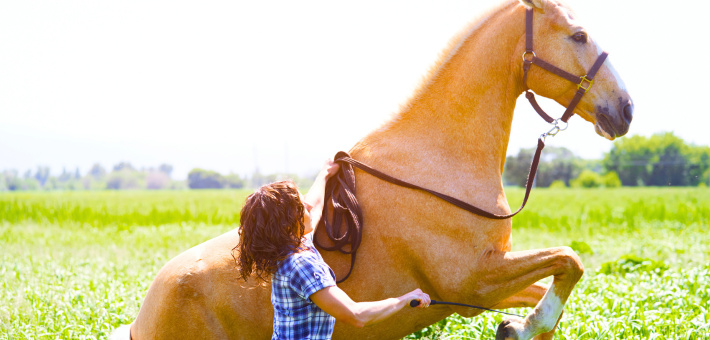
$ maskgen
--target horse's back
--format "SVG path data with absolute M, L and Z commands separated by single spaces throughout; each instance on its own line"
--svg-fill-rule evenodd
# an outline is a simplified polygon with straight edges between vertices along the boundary
M 164 339 L 264 339 L 270 336 L 272 329 L 273 311 L 269 308 L 262 308 L 270 304 L 270 289 L 255 287 L 254 282 L 245 283 L 239 280 L 231 250 L 238 242 L 238 235 L 235 229 L 183 252 L 167 263 L 159 272 L 151 285 L 138 315 L 132 326 L 133 340 Z

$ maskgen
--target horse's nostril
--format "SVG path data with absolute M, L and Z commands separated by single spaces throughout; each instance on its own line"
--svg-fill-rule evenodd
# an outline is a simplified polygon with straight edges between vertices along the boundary
M 631 122 L 633 118 L 633 107 L 630 102 L 628 104 L 624 106 L 623 110 L 623 114 L 624 118 L 627 123 L 631 123 Z

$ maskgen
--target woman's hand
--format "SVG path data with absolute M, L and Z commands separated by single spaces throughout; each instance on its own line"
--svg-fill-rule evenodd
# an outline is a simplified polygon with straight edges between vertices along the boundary
M 326 180 L 327 179 L 331 177 L 337 173 L 340 168 L 340 164 L 337 163 L 332 160 L 334 159 L 328 159 L 325 163 L 321 171 L 325 176 Z
M 409 293 L 404 295 L 403 298 L 408 306 L 411 301 L 416 300 L 420 302 L 420 304 L 415 308 L 426 308 L 430 305 L 431 301 L 431 300 L 428 294 L 422 292 L 421 289 L 415 289 L 415 290 Z
M 303 200 L 303 203 L 312 208 L 308 209 L 310 213 L 309 217 L 310 221 L 304 230 L 306 234 L 316 229 L 321 217 L 324 204 L 325 187 L 328 179 L 338 172 L 340 165 L 336 163 L 331 159 L 326 161 L 307 194 Z

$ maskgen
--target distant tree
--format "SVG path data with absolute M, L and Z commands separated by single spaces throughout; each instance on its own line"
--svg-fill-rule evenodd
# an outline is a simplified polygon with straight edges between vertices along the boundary
M 27 170 L 22 177 L 17 176 L 17 172 L 15 171 L 10 172 L 8 177 L 5 185 L 9 190 L 18 191 L 38 190 L 42 187 L 37 180 L 32 176 L 32 170 Z
M 549 187 L 550 188 L 559 188 L 557 189 L 563 188 L 567 188 L 567 186 L 564 181 L 560 180 L 554 180 Z
M 118 171 L 112 171 L 108 176 L 106 182 L 106 188 L 113 190 L 121 190 L 140 189 L 144 187 L 141 180 L 140 173 L 136 171 L 124 170 Z
M 566 183 L 567 183 L 578 174 L 581 168 L 580 165 L 576 162 L 578 158 L 570 150 L 563 147 L 547 147 L 541 156 L 541 167 L 539 168 L 537 181 L 536 185 L 542 187 L 549 187 L 554 180 L 561 180 Z
M 276 181 L 277 179 L 277 174 L 265 175 L 260 172 L 257 168 L 249 180 L 250 186 L 252 188 L 258 188 L 266 184 L 268 184 Z
M 171 174 L 173 170 L 173 166 L 168 164 L 163 164 L 159 166 L 158 171 L 159 171 L 166 174 L 169 177 L 171 177 Z
M 225 185 L 225 180 L 223 176 L 217 172 L 196 168 L 189 172 L 188 177 L 188 185 L 190 189 L 198 189 L 219 188 L 223 188 Z
M 57 178 L 57 177 L 50 176 L 43 186 L 43 189 L 46 191 L 56 190 L 60 188 L 60 184 Z
M 612 171 L 602 175 L 590 170 L 584 170 L 577 178 L 570 181 L 572 187 L 579 188 L 594 188 L 599 187 L 614 188 L 622 186 L 617 173 Z
M 710 147 L 706 146 L 700 146 L 690 145 L 689 153 L 687 154 L 688 160 L 687 178 L 688 180 L 686 185 L 694 186 L 699 184 L 707 174 L 710 174 Z
M 57 177 L 57 178 L 59 182 L 66 182 L 72 179 L 72 177 L 73 177 L 71 173 L 67 171 L 66 167 L 64 167 L 61 174 Z
M 601 160 L 599 159 L 577 159 L 576 163 L 580 166 L 580 173 L 584 170 L 590 170 L 597 173 L 605 173 L 605 169 L 604 168 Z
M 521 186 L 525 186 L 528 175 L 530 165 L 533 155 L 533 149 L 522 149 L 515 155 L 508 155 L 504 166 L 503 178 L 507 184 Z
M 314 181 L 317 176 L 318 172 L 312 173 L 311 175 L 301 176 L 295 174 L 283 173 L 277 173 L 266 175 L 262 174 L 258 169 L 249 177 L 244 179 L 244 187 L 253 188 L 258 188 L 261 186 L 278 181 L 291 180 L 301 189 L 306 190 L 311 187 Z
M 228 188 L 243 188 L 245 185 L 245 180 L 243 179 L 237 174 L 230 173 L 230 174 L 224 177 L 225 181 L 225 187 Z
M 113 167 L 113 171 L 107 176 L 106 185 L 107 189 L 117 190 L 140 189 L 145 188 L 144 177 L 145 177 L 145 173 L 137 171 L 130 163 L 122 162 Z
M 612 188 L 621 187 L 622 183 L 617 173 L 613 171 L 611 171 L 603 175 L 601 179 L 602 179 L 603 186 L 607 188 Z
M 128 162 L 121 162 L 118 164 L 114 165 L 113 169 L 114 173 L 116 171 L 120 171 L 125 169 L 133 171 L 137 170 Z
M 12 169 L 12 170 L 4 170 L 5 185 L 8 190 L 12 191 L 21 190 L 21 180 L 18 176 L 18 174 L 17 170 Z
M 40 184 L 43 187 L 50 176 L 50 171 L 49 167 L 45 166 L 38 166 L 36 171 L 34 177 Z
M 602 178 L 599 174 L 594 172 L 590 170 L 584 170 L 577 178 L 570 181 L 571 187 L 578 188 L 594 188 L 603 186 L 603 182 Z
M 622 183 L 627 186 L 645 185 L 658 186 L 695 186 L 702 180 L 702 176 L 710 167 L 710 148 L 706 146 L 699 146 L 689 145 L 671 132 L 655 134 L 650 137 L 638 136 L 626 137 L 615 142 L 613 147 L 606 155 L 603 161 L 603 166 L 609 171 L 617 172 Z
M 77 180 L 81 178 L 81 176 L 79 168 L 77 167 L 74 174 L 74 179 L 78 179 Z
M 39 182 L 35 179 L 31 177 L 25 179 L 20 182 L 20 186 L 18 190 L 29 191 L 36 191 L 41 189 Z
M 81 183 L 81 187 L 85 190 L 103 190 L 107 189 L 107 185 L 105 180 L 98 180 L 93 178 L 95 177 L 88 175 L 84 176 L 79 182 Z
M 303 189 L 304 190 L 308 190 L 313 184 L 317 176 L 318 172 L 315 172 L 310 175 L 302 176 L 295 176 L 291 178 L 297 185 L 298 187 Z
M 83 188 L 83 186 L 80 180 L 73 180 L 68 182 L 64 185 L 64 189 L 73 191 L 76 190 L 82 190 Z
M 94 178 L 92 179 L 99 180 L 103 179 L 106 174 L 106 170 L 99 164 L 95 163 L 92 167 L 87 174 L 87 176 L 90 176 Z
M 172 190 L 185 190 L 189 189 L 188 184 L 187 186 L 187 181 L 185 180 L 182 181 L 172 180 L 169 189 Z
M 171 183 L 170 179 L 167 173 L 160 171 L 149 171 L 146 176 L 146 188 L 148 189 L 155 190 L 168 189 Z
M 582 170 L 593 165 L 590 161 L 583 160 L 575 156 L 572 151 L 563 147 L 547 147 L 542 152 L 537 173 L 536 185 L 542 187 L 549 187 L 555 180 L 560 180 L 569 185 L 570 180 L 578 176 Z M 532 159 L 534 155 L 534 149 L 521 149 L 517 155 L 512 155 L 507 157 L 504 169 L 504 179 L 507 184 L 525 186 L 529 172 Z

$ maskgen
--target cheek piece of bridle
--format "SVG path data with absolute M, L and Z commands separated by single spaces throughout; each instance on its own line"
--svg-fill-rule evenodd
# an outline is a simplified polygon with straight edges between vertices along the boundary
M 540 135 L 527 180 L 524 199 L 519 209 L 512 214 L 502 215 L 492 213 L 450 196 L 392 177 L 350 157 L 348 153 L 341 151 L 336 154 L 334 160 L 341 165 L 340 171 L 327 181 L 324 202 L 330 202 L 332 207 L 332 217 L 329 217 L 327 203 L 317 229 L 324 230 L 332 246 L 327 246 L 321 243 L 318 237 L 314 237 L 315 245 L 327 251 L 337 251 L 351 255 L 351 264 L 348 273 L 336 283 L 344 282 L 351 274 L 354 266 L 357 250 L 361 242 L 362 235 L 363 215 L 356 197 L 354 166 L 378 178 L 403 187 L 424 191 L 456 206 L 477 215 L 492 219 L 508 219 L 519 213 L 525 206 L 532 188 L 545 138 L 549 136 L 553 136 L 567 128 L 567 122 L 574 113 L 575 108 L 592 85 L 594 77 L 609 53 L 604 52 L 599 56 L 587 74 L 583 76 L 576 76 L 557 67 L 537 57 L 533 49 L 533 9 L 526 9 L 526 49 L 523 55 L 523 83 L 527 98 L 537 113 L 547 122 L 555 126 L 552 129 Z M 536 65 L 547 71 L 566 79 L 577 85 L 577 90 L 575 95 L 561 118 L 555 120 L 541 109 L 527 85 L 528 74 L 532 65 Z M 432 300 L 432 304 L 451 304 L 495 311 L 478 306 L 441 302 Z M 560 128 L 560 121 L 565 122 L 565 128 Z M 346 228 L 342 231 L 341 224 L 346 222 Z

